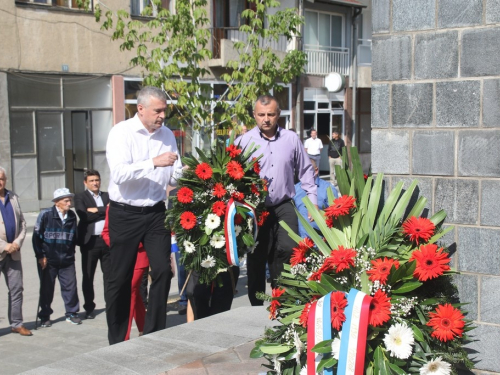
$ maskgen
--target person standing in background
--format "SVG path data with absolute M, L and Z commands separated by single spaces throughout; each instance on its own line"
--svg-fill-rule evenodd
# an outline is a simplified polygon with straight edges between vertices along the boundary
M 310 133 L 310 138 L 307 139 L 304 144 L 304 147 L 310 159 L 314 160 L 316 165 L 319 169 L 321 157 L 321 151 L 323 147 L 323 142 L 318 138 L 317 137 L 317 131 L 313 129 L 312 129 Z
M 330 142 L 328 151 L 330 170 L 330 182 L 336 186 L 337 186 L 337 183 L 335 171 L 335 166 L 337 165 L 342 166 L 342 151 L 345 146 L 344 141 L 339 137 L 339 133 L 335 130 L 332 134 L 332 138 Z

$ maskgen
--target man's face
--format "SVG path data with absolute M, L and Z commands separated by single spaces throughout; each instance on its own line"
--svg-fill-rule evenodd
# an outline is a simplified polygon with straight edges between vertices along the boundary
M 143 124 L 147 130 L 151 133 L 162 126 L 165 118 L 165 110 L 167 109 L 167 105 L 165 101 L 159 99 L 151 96 L 148 103 L 146 105 L 138 104 L 137 107 L 140 119 Z
M 84 182 L 85 185 L 88 190 L 95 194 L 98 194 L 100 187 L 101 181 L 99 176 L 87 176 L 86 180 Z
M 335 141 L 336 140 L 339 138 L 339 134 L 334 132 L 333 134 L 332 132 L 332 137 Z
M 72 198 L 68 197 L 67 198 L 63 198 L 55 202 L 56 207 L 62 212 L 64 212 L 64 213 L 70 210 L 72 202 Z
M 256 103 L 254 111 L 254 117 L 261 132 L 267 136 L 271 137 L 275 134 L 280 113 L 277 102 L 276 101 L 272 101 L 266 105 L 259 102 Z
M 316 139 L 317 137 L 317 132 L 314 130 L 312 130 L 311 133 L 311 137 L 312 139 Z
M 0 172 L 0 193 L 3 193 L 6 185 L 6 181 L 7 179 L 4 173 L 2 172 Z

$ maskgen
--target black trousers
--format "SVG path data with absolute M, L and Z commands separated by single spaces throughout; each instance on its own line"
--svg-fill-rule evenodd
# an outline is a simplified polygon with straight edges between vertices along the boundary
M 142 242 L 147 253 L 151 267 L 152 283 L 150 287 L 148 306 L 144 329 L 144 335 L 166 328 L 166 305 L 172 274 L 170 262 L 171 244 L 171 233 L 165 229 L 165 205 L 155 205 L 155 210 L 144 213 L 135 212 L 118 208 L 111 202 L 109 210 L 110 258 L 110 269 L 106 296 L 108 332 L 108 338 L 110 345 L 124 341 L 127 332 L 131 299 L 131 285 L 139 243 Z
M 103 282 L 105 292 L 107 287 L 107 277 L 109 273 L 109 264 L 110 260 L 109 253 L 109 248 L 104 241 L 101 236 L 91 236 L 87 244 L 81 246 L 82 264 L 82 288 L 84 299 L 84 310 L 88 313 L 92 313 L 97 305 L 94 302 L 95 295 L 94 290 L 94 278 L 97 265 L 99 261 L 103 275 Z
M 298 233 L 298 218 L 292 201 L 289 200 L 272 207 L 268 207 L 269 215 L 264 225 L 259 230 L 257 241 L 259 242 L 253 253 L 247 254 L 248 294 L 252 306 L 258 306 L 263 305 L 263 301 L 256 298 L 256 292 L 265 292 L 266 282 L 266 261 L 269 265 L 271 280 L 271 286 L 276 288 L 276 280 L 283 270 L 284 263 L 289 263 L 293 250 L 297 245 L 289 236 L 287 231 L 278 223 L 283 220 L 292 230 Z

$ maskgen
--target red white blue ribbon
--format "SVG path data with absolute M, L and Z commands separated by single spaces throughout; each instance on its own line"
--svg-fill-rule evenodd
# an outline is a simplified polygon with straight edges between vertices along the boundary
M 240 202 L 236 201 L 231 198 L 228 203 L 226 211 L 224 226 L 225 237 L 226 243 L 226 251 L 228 263 L 230 265 L 240 266 L 238 254 L 236 234 L 235 229 L 234 218 L 237 212 L 236 207 L 239 206 L 245 207 L 249 210 L 245 214 L 253 219 L 253 233 L 254 241 L 256 241 L 258 230 L 257 220 L 254 206 L 253 206 L 247 202 Z
M 314 303 L 314 312 L 312 306 L 308 318 L 308 341 L 307 345 L 308 351 L 308 362 L 307 366 L 308 370 L 308 375 L 315 375 L 317 372 L 317 368 L 322 358 L 322 354 L 311 352 L 310 349 L 318 343 L 332 338 L 331 313 L 331 293 L 329 293 Z M 323 374 L 326 375 L 332 375 L 333 373 L 332 369 L 324 369 Z M 310 330 L 314 333 L 309 336 Z

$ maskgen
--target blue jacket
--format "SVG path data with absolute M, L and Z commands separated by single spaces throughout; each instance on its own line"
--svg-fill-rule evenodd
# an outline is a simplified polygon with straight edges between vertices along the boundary
M 328 197 L 327 192 L 328 188 L 331 188 L 336 199 L 338 196 L 338 192 L 336 188 L 330 183 L 317 177 L 315 181 L 317 188 L 318 205 L 319 209 L 323 209 L 329 206 L 328 201 Z M 306 195 L 305 191 L 301 188 L 301 184 L 300 182 L 295 185 L 295 191 L 294 202 L 297 209 L 302 216 L 308 221 L 308 212 L 306 207 L 302 200 Z M 309 236 L 299 220 L 299 235 L 303 238 Z M 319 228 L 315 222 L 310 222 L 310 223 L 314 229 L 319 230 Z
M 77 225 L 76 214 L 70 210 L 67 214 L 67 218 L 63 224 L 58 214 L 56 207 L 52 207 L 41 211 L 36 222 L 32 239 L 36 258 L 39 259 L 46 257 L 49 264 L 62 267 L 72 265 L 75 261 L 75 250 L 77 235 Z

